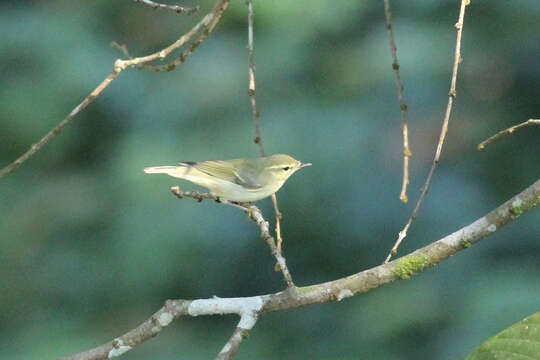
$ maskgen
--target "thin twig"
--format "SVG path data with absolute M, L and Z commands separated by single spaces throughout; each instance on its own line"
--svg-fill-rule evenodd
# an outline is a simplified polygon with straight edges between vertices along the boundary
M 524 127 L 532 125 L 540 125 L 540 119 L 529 119 L 529 120 L 504 130 L 492 136 L 478 145 L 478 149 L 479 151 L 483 150 L 486 146 L 495 141 L 506 135 L 511 135 L 517 130 Z
M 77 105 L 70 113 L 51 130 L 36 143 L 31 146 L 26 152 L 14 161 L 0 170 L 0 178 L 12 172 L 21 166 L 26 161 L 36 153 L 51 140 L 61 133 L 65 126 L 67 125 L 84 109 L 117 77 L 121 70 L 115 69 L 112 73 L 107 76 L 90 94 L 84 98 L 82 102 Z
M 282 214 L 278 207 L 277 196 L 274 192 L 271 197 L 272 199 L 274 210 L 276 220 L 276 224 L 275 229 L 277 240 L 277 248 L 279 253 L 282 253 L 282 246 L 283 240 L 281 234 L 280 222 L 282 218 Z
M 130 66 L 134 66 L 156 60 L 162 60 L 168 56 L 171 53 L 186 43 L 203 28 L 204 37 L 201 42 L 204 41 L 220 19 L 223 13 L 226 9 L 230 1 L 231 0 L 219 0 L 208 14 L 188 32 L 182 36 L 176 41 L 167 47 L 159 51 L 149 55 L 125 60 L 118 59 L 115 63 L 115 68 L 121 68 L 122 70 Z M 194 49 L 201 43 L 200 43 L 192 49 Z M 187 55 L 191 54 L 190 51 Z
M 64 358 L 64 360 L 88 360 L 107 359 L 111 352 L 116 354 L 127 351 L 157 335 L 174 320 L 184 316 L 192 316 L 238 314 L 241 318 L 238 327 L 248 329 L 252 327 L 258 316 L 271 311 L 280 311 L 315 304 L 341 300 L 370 291 L 400 279 L 407 279 L 449 258 L 453 255 L 469 248 L 485 238 L 493 234 L 540 203 L 540 178 L 536 182 L 495 209 L 468 225 L 408 255 L 388 263 L 338 279 L 324 283 L 306 286 L 270 294 L 239 298 L 218 298 L 191 300 L 170 300 L 150 318 L 132 330 L 117 338 L 93 349 Z
M 110 46 L 117 49 L 121 51 L 124 57 L 128 59 L 132 59 L 133 57 L 131 56 L 127 47 L 128 46 L 124 44 L 120 44 L 115 41 L 110 42 Z
M 184 7 L 176 5 L 170 5 L 158 3 L 150 0 L 136 0 L 134 1 L 151 7 L 155 10 L 158 9 L 163 9 L 172 11 L 178 13 L 185 13 L 186 15 L 190 15 L 196 13 L 200 10 L 200 6 L 190 7 Z
M 249 332 L 254 325 L 256 321 L 256 316 L 249 329 L 241 326 L 243 322 L 251 321 L 252 320 L 246 320 L 246 316 L 242 316 L 238 325 L 230 338 L 224 346 L 216 358 L 216 360 L 228 360 L 232 358 L 238 350 L 242 342 L 249 336 Z
M 261 156 L 265 156 L 260 127 L 260 114 L 257 107 L 256 98 L 255 64 L 254 59 L 254 39 L 253 32 L 254 12 L 252 0 L 246 0 L 246 4 L 248 8 L 248 44 L 249 82 L 248 93 L 252 109 L 252 114 L 254 130 L 254 143 L 258 145 Z M 282 251 L 282 240 L 280 222 L 283 216 L 279 209 L 276 194 L 272 194 L 272 200 L 275 213 L 276 225 L 275 229 L 277 240 L 277 248 L 280 254 Z
M 412 213 L 405 226 L 399 233 L 398 238 L 384 262 L 388 263 L 394 253 L 395 254 L 400 244 L 407 235 L 407 232 L 412 223 L 417 216 L 420 207 L 428 191 L 433 174 L 439 162 L 440 156 L 448 128 L 453 102 L 456 96 L 456 84 L 459 64 L 462 62 L 461 53 L 461 42 L 465 11 L 466 7 L 469 3 L 469 0 L 461 0 L 459 16 L 458 21 L 455 25 L 457 31 L 456 44 L 454 58 L 452 75 L 448 101 L 441 131 L 438 143 L 433 162 L 419 198 Z
M 254 56 L 254 48 L 253 29 L 254 13 L 252 0 L 246 0 L 246 4 L 248 8 L 248 50 L 249 72 L 249 82 L 248 93 L 252 108 L 252 114 L 254 130 L 255 134 L 254 139 L 254 143 L 258 145 L 262 157 L 266 155 L 263 146 L 260 128 L 260 114 L 257 108 L 256 99 L 255 67 Z
M 197 24 L 187 33 L 182 36 L 172 44 L 162 50 L 147 56 L 132 58 L 128 56 L 127 60 L 116 59 L 114 66 L 114 71 L 109 75 L 78 105 L 60 122 L 27 151 L 17 159 L 0 170 L 0 178 L 14 171 L 62 131 L 64 127 L 72 121 L 80 111 L 87 107 L 122 71 L 128 67 L 136 67 L 151 61 L 158 59 L 164 59 L 172 52 L 186 43 L 197 33 L 202 30 L 203 34 L 184 54 L 186 56 L 190 55 L 193 51 L 208 35 L 212 31 L 224 12 L 230 0 L 218 0 L 210 12 Z M 122 45 L 111 45 L 114 46 L 122 50 Z M 124 45 L 125 54 L 130 55 Z
M 221 10 L 221 11 L 216 12 L 215 16 L 207 26 L 205 31 L 203 31 L 197 39 L 191 43 L 189 47 L 184 51 L 175 59 L 169 63 L 157 65 L 151 64 L 146 64 L 140 68 L 147 70 L 158 72 L 168 71 L 173 71 L 185 61 L 189 55 L 191 55 L 200 44 L 206 40 L 209 35 L 215 27 L 219 21 L 229 1 L 228 0 Z
M 262 213 L 259 209 L 252 205 L 248 210 L 248 214 L 251 219 L 257 223 L 261 230 L 261 235 L 265 240 L 270 248 L 272 253 L 276 259 L 277 263 L 276 270 L 279 266 L 279 269 L 282 273 L 286 284 L 288 288 L 294 288 L 295 286 L 293 282 L 292 277 L 287 267 L 285 259 L 275 244 L 274 238 L 270 234 L 268 221 L 267 223 L 262 216 Z
M 204 199 L 211 199 L 217 202 L 236 207 L 247 213 L 249 219 L 255 222 L 260 229 L 261 236 L 266 242 L 270 248 L 272 254 L 275 258 L 280 271 L 281 271 L 287 287 L 294 288 L 295 286 L 290 273 L 286 264 L 286 260 L 278 250 L 274 239 L 271 235 L 269 229 L 269 224 L 264 218 L 260 209 L 254 205 L 250 204 L 232 203 L 233 202 L 223 201 L 215 195 L 210 193 L 200 193 L 196 191 L 184 192 L 177 186 L 171 187 L 171 192 L 176 196 L 181 199 L 186 197 L 193 198 L 200 202 Z
M 408 135 L 407 112 L 408 106 L 407 106 L 404 94 L 404 87 L 400 73 L 400 66 L 398 61 L 397 52 L 391 21 L 392 17 L 389 0 L 384 0 L 384 8 L 386 24 L 393 61 L 392 65 L 395 75 L 395 80 L 400 110 L 400 118 L 402 123 L 403 143 L 403 176 L 401 193 L 399 197 L 401 201 L 405 203 L 408 202 L 407 191 L 407 187 L 409 183 L 409 158 L 412 154 L 409 147 Z

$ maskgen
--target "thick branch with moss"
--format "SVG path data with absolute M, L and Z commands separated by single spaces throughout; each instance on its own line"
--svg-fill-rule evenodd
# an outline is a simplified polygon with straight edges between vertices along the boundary
M 540 179 L 520 193 L 479 219 L 447 236 L 401 258 L 343 278 L 310 286 L 291 288 L 278 293 L 239 298 L 217 298 L 193 300 L 168 300 L 165 305 L 147 320 L 134 329 L 115 339 L 93 349 L 64 358 L 66 360 L 84 360 L 105 359 L 120 355 L 158 334 L 174 320 L 186 316 L 218 315 L 233 314 L 240 316 L 240 321 L 230 340 L 220 352 L 218 358 L 230 358 L 243 340 L 242 336 L 253 327 L 258 317 L 264 313 L 289 309 L 320 303 L 340 300 L 367 292 L 394 281 L 410 279 L 414 275 L 436 265 L 461 251 L 469 248 L 527 212 L 540 203 Z

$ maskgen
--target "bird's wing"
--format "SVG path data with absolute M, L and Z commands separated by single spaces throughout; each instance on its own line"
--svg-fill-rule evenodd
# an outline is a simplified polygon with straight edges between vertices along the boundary
M 251 190 L 260 189 L 262 186 L 259 181 L 257 174 L 253 170 L 247 169 L 236 171 L 234 164 L 230 161 L 216 161 L 206 161 L 198 163 L 180 163 L 194 168 L 211 176 L 221 179 L 240 185 L 246 189 Z

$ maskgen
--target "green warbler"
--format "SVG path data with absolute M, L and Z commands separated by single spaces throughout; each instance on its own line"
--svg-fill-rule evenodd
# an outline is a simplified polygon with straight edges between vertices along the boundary
M 228 200 L 238 202 L 251 202 L 265 198 L 277 192 L 291 175 L 301 168 L 313 165 L 309 163 L 302 163 L 288 155 L 280 154 L 252 159 L 240 159 L 197 162 L 179 162 L 180 166 L 161 166 L 144 168 L 144 172 L 150 174 L 161 173 L 186 180 L 209 189 L 211 193 L 223 200 Z

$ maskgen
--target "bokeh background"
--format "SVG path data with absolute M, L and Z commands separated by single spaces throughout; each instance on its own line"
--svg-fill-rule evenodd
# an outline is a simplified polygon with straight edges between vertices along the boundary
M 244 1 L 233 0 L 215 32 L 179 69 L 168 74 L 128 69 L 53 142 L 0 183 L 0 359 L 45 359 L 71 354 L 106 342 L 140 323 L 170 298 L 245 296 L 279 291 L 284 287 L 265 243 L 258 238 L 258 230 L 240 211 L 213 203 L 175 199 L 168 190 L 172 185 L 194 188 L 171 177 L 145 175 L 141 168 L 184 161 L 257 156 L 247 90 L 247 15 Z M 298 286 L 336 279 L 381 263 L 412 210 L 430 165 L 438 137 L 448 93 L 459 1 L 393 1 L 394 28 L 410 112 L 411 180 L 408 205 L 398 201 L 401 178 L 401 126 L 381 1 L 255 1 L 255 36 L 258 95 L 264 144 L 268 153 L 287 153 L 315 165 L 293 176 L 278 195 L 283 214 L 284 251 Z M 540 212 L 537 208 L 480 244 L 407 281 L 401 281 L 338 303 L 325 304 L 263 316 L 238 354 L 237 359 L 461 359 L 486 338 L 540 309 Z M 527 128 L 479 152 L 476 144 L 497 131 L 540 115 L 540 3 L 536 0 L 493 1 L 475 0 L 468 8 L 464 28 L 462 64 L 447 143 L 429 195 L 399 254 L 404 254 L 465 226 L 535 181 L 540 175 L 540 128 Z M 73 109 L 111 70 L 119 51 L 108 46 L 112 40 L 127 44 L 134 55 L 148 54 L 174 41 L 212 7 L 212 1 L 201 0 L 202 13 L 190 17 L 149 9 L 132 1 L 4 1 L 0 2 L 0 166 L 7 165 Z M 235 317 L 186 318 L 174 323 L 157 337 L 123 356 L 127 359 L 213 359 L 238 321 Z M 259 202 L 268 219 L 272 219 L 271 200 Z

